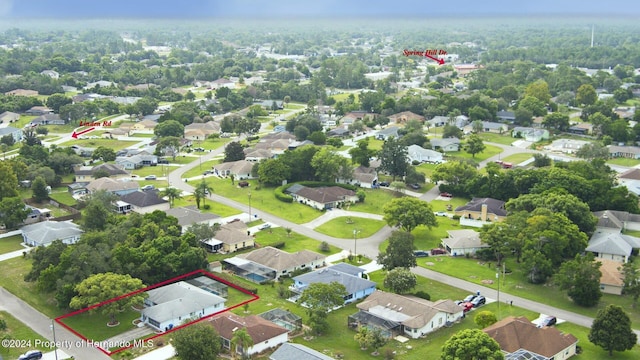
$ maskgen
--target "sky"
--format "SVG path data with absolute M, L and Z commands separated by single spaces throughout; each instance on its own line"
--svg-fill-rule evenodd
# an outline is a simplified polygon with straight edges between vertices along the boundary
M 636 0 L 486 0 L 350 0 L 105 0 L 0 0 L 0 17 L 5 18 L 190 18 L 292 18 L 415 17 L 495 16 L 506 15 L 582 15 L 591 16 L 613 15 L 640 16 L 640 1 Z

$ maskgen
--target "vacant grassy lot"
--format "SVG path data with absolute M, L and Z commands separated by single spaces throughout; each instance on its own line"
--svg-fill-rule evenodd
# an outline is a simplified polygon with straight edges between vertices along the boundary
M 358 231 L 357 238 L 365 238 L 374 234 L 378 231 L 385 225 L 385 221 L 379 220 L 355 217 L 338 217 L 327 222 L 315 228 L 315 231 L 331 236 L 339 238 L 346 238 L 350 239 L 354 237 L 354 228 Z
M 8 237 L 0 238 L 0 254 L 2 254 L 23 249 L 25 249 L 21 244 L 23 240 L 22 236 L 18 234 L 19 235 L 15 235 Z
M 313 251 L 323 253 L 320 249 L 321 242 L 307 237 L 298 233 L 292 232 L 288 235 L 285 228 L 277 227 L 258 231 L 255 235 L 255 242 L 261 246 L 271 246 L 282 242 L 286 245 L 281 249 L 290 253 L 294 253 L 304 249 Z M 330 251 L 323 254 L 328 255 L 337 253 L 342 250 L 334 246 L 330 246 Z
M 515 141 L 519 140 L 515 138 L 514 138 L 509 134 L 511 133 L 500 134 L 484 132 L 479 134 L 479 136 L 483 141 L 487 142 L 500 143 L 498 144 L 510 145 Z
M 261 211 L 273 214 L 295 223 L 300 224 L 308 222 L 323 214 L 323 213 L 308 206 L 297 203 L 286 203 L 281 201 L 276 198 L 273 192 L 273 188 L 259 187 L 256 180 L 249 180 L 250 186 L 247 188 L 240 188 L 237 184 L 237 180 L 232 186 L 230 179 L 222 179 L 215 177 L 206 178 L 207 183 L 214 189 L 214 193 L 223 195 L 227 198 L 249 205 L 250 200 L 255 214 Z M 251 193 L 251 200 L 248 198 Z
M 33 346 L 25 347 L 18 347 L 14 346 L 10 347 L 4 346 L 0 346 L 0 356 L 9 359 L 17 359 L 22 354 L 29 350 L 37 349 L 43 351 L 43 352 L 51 350 L 35 346 L 35 341 L 41 343 L 47 340 L 39 335 L 30 328 L 7 312 L 3 311 L 0 311 L 0 319 L 5 321 L 7 326 L 6 330 L 0 330 L 0 338 L 5 339 L 11 339 L 26 342 L 30 341 Z
M 485 144 L 486 147 L 484 151 L 475 155 L 475 157 L 465 151 L 451 152 L 446 153 L 446 160 L 463 159 L 468 159 L 476 162 L 480 162 L 497 155 L 503 151 L 502 148 L 496 146 Z
M 533 157 L 533 154 L 527 153 L 520 153 L 518 154 L 514 154 L 501 159 L 501 160 L 505 162 L 512 163 L 513 165 L 517 165 Z
M 78 140 L 73 140 L 62 143 L 60 146 L 67 146 L 69 147 L 75 145 L 86 147 L 96 148 L 100 146 L 108 147 L 116 151 L 138 144 L 134 141 L 128 141 L 112 139 L 76 139 Z

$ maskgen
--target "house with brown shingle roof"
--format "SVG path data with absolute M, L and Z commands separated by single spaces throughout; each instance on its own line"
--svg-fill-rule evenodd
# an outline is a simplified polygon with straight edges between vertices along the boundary
M 244 328 L 252 340 L 253 345 L 247 349 L 244 353 L 248 355 L 256 354 L 268 349 L 273 348 L 288 341 L 288 330 L 256 315 L 241 317 L 230 312 L 225 312 L 210 318 L 207 322 L 213 326 L 222 339 L 223 348 L 234 352 L 231 343 L 235 332 Z
M 302 250 L 295 253 L 291 253 L 269 246 L 247 253 L 238 255 L 237 257 L 247 260 L 259 265 L 275 270 L 276 279 L 283 275 L 287 275 L 296 270 L 301 269 L 315 269 L 326 265 L 326 256 L 309 250 Z
M 578 339 L 574 336 L 570 334 L 565 334 L 554 327 L 545 327 L 539 328 L 525 317 L 516 317 L 510 316 L 482 330 L 499 343 L 502 351 L 508 355 L 516 352 L 522 349 L 542 356 L 546 359 L 562 360 L 567 359 L 576 354 L 576 350 Z
M 430 333 L 459 320 L 463 315 L 463 308 L 457 305 L 451 300 L 441 300 L 434 302 L 415 297 L 405 296 L 377 290 L 356 306 L 361 311 L 350 316 L 348 320 L 349 327 L 354 328 L 361 326 L 375 327 L 381 329 L 388 338 L 401 334 L 415 339 Z

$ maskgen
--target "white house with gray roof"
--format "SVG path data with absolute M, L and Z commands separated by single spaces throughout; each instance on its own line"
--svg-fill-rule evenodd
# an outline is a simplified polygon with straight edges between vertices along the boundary
M 145 308 L 141 312 L 141 321 L 153 328 L 160 331 L 167 331 L 186 322 L 189 322 L 221 311 L 225 309 L 225 299 L 194 285 L 184 281 L 171 284 L 146 291 L 148 296 L 144 301 Z
M 25 226 L 21 229 L 24 242 L 25 243 L 31 246 L 47 246 L 56 240 L 60 240 L 66 244 L 73 244 L 77 242 L 83 232 L 78 226 L 70 221 L 64 221 L 60 222 L 54 221 L 45 221 Z

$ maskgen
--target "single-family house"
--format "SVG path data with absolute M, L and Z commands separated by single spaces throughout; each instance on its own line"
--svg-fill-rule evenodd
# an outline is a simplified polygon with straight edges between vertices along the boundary
M 411 296 L 404 296 L 377 290 L 356 306 L 360 311 L 348 317 L 348 324 L 350 328 L 355 329 L 361 326 L 380 329 L 385 336 L 389 338 L 399 335 L 408 336 L 415 339 L 433 332 L 445 326 L 449 326 L 463 317 L 463 309 L 451 300 L 442 300 L 434 302 Z
M 427 120 L 425 124 L 430 127 L 440 127 L 444 126 L 449 123 L 449 118 L 445 116 L 434 116 L 431 120 Z
M 14 142 L 18 142 L 22 141 L 23 137 L 23 133 L 21 129 L 19 129 L 9 126 L 5 126 L 7 127 L 0 127 L 0 138 L 4 137 L 5 136 L 11 136 L 14 140 Z
M 245 156 L 245 160 L 249 162 L 253 162 L 253 163 L 272 158 L 274 156 L 273 155 L 270 150 L 266 149 L 253 149 L 249 148 L 244 150 Z
M 222 251 L 229 253 L 248 248 L 252 248 L 255 246 L 254 239 L 249 233 L 247 225 L 241 221 L 237 220 L 221 226 L 212 239 L 222 242 Z
M 576 152 L 583 146 L 590 143 L 589 141 L 569 139 L 559 139 L 554 141 L 550 145 L 543 147 L 547 150 L 554 152 L 559 152 L 563 153 L 572 154 Z
M 504 206 L 505 202 L 500 200 L 489 198 L 474 198 L 466 204 L 455 209 L 455 214 L 460 217 L 460 224 L 463 225 L 475 227 L 480 227 L 491 222 L 503 221 L 506 217 L 507 213 Z
M 352 179 L 347 180 L 345 179 L 338 179 L 337 183 L 345 183 L 354 185 L 365 188 L 375 188 L 378 182 L 378 178 L 377 169 L 370 167 L 366 167 L 361 165 L 354 169 Z
M 221 338 L 223 348 L 232 351 L 236 350 L 239 354 L 251 355 L 259 353 L 287 342 L 289 330 L 270 321 L 264 319 L 256 315 L 250 315 L 245 317 L 241 317 L 230 312 L 225 312 L 214 316 L 207 322 L 212 325 Z M 235 349 L 230 345 L 236 330 L 244 329 L 251 338 L 252 342 L 252 346 L 245 349 L 241 347 Z
M 440 150 L 444 152 L 456 152 L 460 150 L 461 143 L 460 139 L 453 137 L 448 138 L 433 138 L 429 140 L 434 150 Z
M 213 166 L 213 170 L 214 174 L 220 177 L 227 177 L 233 175 L 237 180 L 253 179 L 252 172 L 253 167 L 255 164 L 255 162 L 244 160 L 237 160 L 239 161 L 227 162 Z
M 296 201 L 312 207 L 319 210 L 335 208 L 340 206 L 345 203 L 356 203 L 358 198 L 355 192 L 338 186 L 322 187 L 313 188 L 294 184 L 286 190 L 286 193 L 290 194 L 294 199 Z
M 412 162 L 424 163 L 422 162 L 430 163 L 434 163 L 438 164 L 443 162 L 443 154 L 437 151 L 422 148 L 421 146 L 413 144 L 407 147 L 407 155 L 409 162 L 414 163 Z
M 225 309 L 225 299 L 186 281 L 182 281 L 159 287 L 146 291 L 148 296 L 144 301 L 145 308 L 141 312 L 141 316 L 140 320 L 149 326 L 159 331 L 167 331 L 175 327 L 191 321 L 217 313 Z
M 24 243 L 33 246 L 49 246 L 54 240 L 59 240 L 66 244 L 73 244 L 77 242 L 83 232 L 78 226 L 70 221 L 44 221 L 24 226 L 21 229 Z
M 335 359 L 313 349 L 307 347 L 301 344 L 285 342 L 278 349 L 269 356 L 269 360 L 335 360 Z
M 563 333 L 555 327 L 545 327 L 539 328 L 525 317 L 517 317 L 509 316 L 482 330 L 496 341 L 500 346 L 501 350 L 506 354 L 505 359 L 521 359 L 519 358 L 565 360 L 576 354 L 576 351 L 578 339 L 572 335 Z M 509 356 L 523 350 L 538 355 L 531 357 L 517 357 Z
M 300 275 L 293 278 L 294 284 L 289 288 L 296 294 L 301 294 L 310 284 L 317 283 L 323 283 L 328 284 L 333 282 L 337 282 L 345 286 L 347 293 L 344 299 L 346 304 L 353 302 L 366 297 L 373 293 L 376 288 L 376 283 L 353 274 L 354 273 L 341 267 L 330 266 L 322 269 Z
M 298 269 L 315 269 L 326 265 L 326 256 L 310 250 L 302 250 L 295 253 L 290 253 L 270 246 L 266 246 L 255 250 L 251 252 L 235 256 L 265 267 L 275 270 L 275 276 L 274 281 L 283 276 L 287 276 Z
M 622 234 L 620 230 L 613 228 L 607 228 L 597 227 L 596 230 L 591 237 L 585 250 L 586 251 L 594 253 L 596 259 L 603 259 L 616 261 L 620 263 L 624 263 L 628 262 L 631 255 L 632 255 L 633 249 L 640 249 L 640 238 L 635 237 L 628 235 Z
M 441 244 L 452 256 L 459 256 L 469 254 L 474 255 L 479 249 L 490 247 L 486 244 L 483 244 L 480 238 L 480 234 L 476 230 L 463 229 L 461 230 L 447 230 L 448 236 L 447 238 L 443 238 Z
M 87 190 L 92 193 L 94 192 L 103 190 L 112 193 L 116 195 L 123 195 L 134 192 L 139 190 L 139 186 L 138 182 L 134 181 L 119 181 L 106 177 L 93 180 L 87 186 Z
M 170 203 L 159 196 L 157 191 L 153 190 L 146 191 L 137 191 L 120 196 L 120 200 L 125 203 L 129 204 L 132 211 L 142 214 L 150 213 L 156 210 L 165 211 L 170 209 Z
M 600 283 L 600 288 L 603 293 L 613 294 L 617 295 L 621 295 L 622 293 L 624 283 L 623 281 L 624 277 L 622 273 L 622 264 L 618 261 L 599 258 L 594 260 L 601 263 L 600 270 L 601 274 Z
M 74 172 L 75 177 L 77 182 L 90 182 L 95 180 L 95 174 L 98 173 L 106 172 L 109 178 L 116 180 L 130 177 L 130 173 L 125 170 L 121 165 L 115 164 L 104 163 L 96 166 L 79 166 L 75 167 Z
M 388 116 L 388 117 L 391 122 L 398 123 L 406 123 L 411 120 L 415 120 L 419 121 L 422 123 L 426 122 L 425 121 L 425 117 L 421 115 L 416 114 L 410 111 L 405 111 L 398 113 Z
M 549 134 L 548 130 L 529 127 L 516 127 L 512 129 L 512 137 L 517 138 L 521 138 L 527 141 L 532 142 L 538 142 L 542 140 L 546 140 L 549 139 Z
M 510 111 L 501 110 L 496 113 L 496 117 L 501 120 L 509 122 L 514 122 L 516 118 L 515 113 L 516 112 Z
M 0 114 L 0 127 L 9 125 L 10 124 L 19 120 L 20 118 L 20 114 L 14 112 L 6 111 Z
M 47 113 L 43 113 L 45 114 L 40 115 L 35 118 L 30 122 L 30 126 L 49 125 L 64 125 L 65 121 L 64 120 L 60 118 L 58 114 Z
M 612 158 L 621 158 L 640 159 L 640 147 L 634 146 L 624 146 L 610 145 L 606 147 L 608 147 L 610 156 Z
M 390 138 L 390 137 L 399 138 L 399 132 L 400 128 L 395 126 L 389 126 L 384 129 L 380 130 L 376 135 L 376 138 L 380 140 L 386 140 Z
M 183 229 L 185 233 L 188 227 L 194 224 L 205 224 L 212 225 L 218 222 L 219 216 L 214 214 L 208 213 L 203 213 L 198 210 L 195 206 L 189 206 L 185 207 L 179 207 L 171 208 L 164 211 L 168 216 L 172 216 L 178 219 L 178 223 Z

